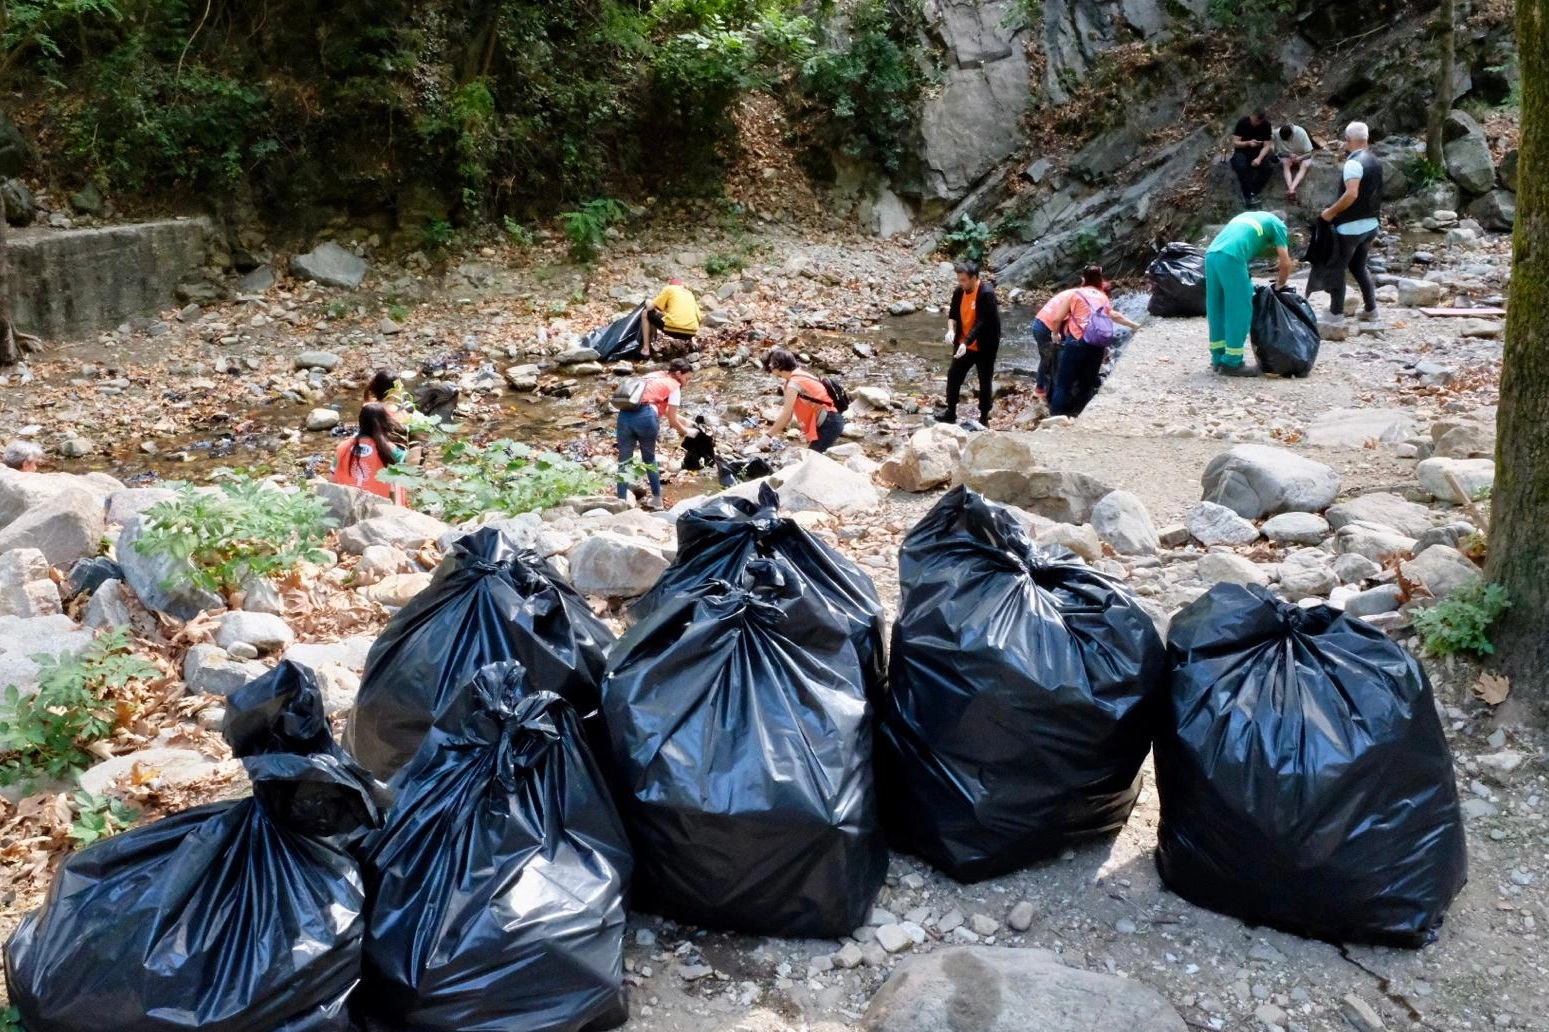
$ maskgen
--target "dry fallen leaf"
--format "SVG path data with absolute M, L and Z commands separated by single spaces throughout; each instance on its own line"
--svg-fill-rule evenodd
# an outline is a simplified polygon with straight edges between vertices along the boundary
M 1480 676 L 1474 687 L 1474 691 L 1480 700 L 1491 706 L 1497 706 L 1506 700 L 1510 693 L 1510 682 L 1508 678 L 1498 674 L 1487 673 Z

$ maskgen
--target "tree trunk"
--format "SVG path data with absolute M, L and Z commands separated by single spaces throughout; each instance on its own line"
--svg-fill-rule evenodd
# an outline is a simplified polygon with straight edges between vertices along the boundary
M 1514 695 L 1533 705 L 1549 708 L 1549 563 L 1549 381 L 1549 0 L 1516 0 L 1522 91 L 1520 162 L 1528 174 L 1519 176 L 1513 262 L 1500 393 L 1495 482 L 1493 492 L 1488 575 L 1508 590 L 1512 605 L 1492 634 L 1504 669 L 1512 677 Z
M 0 368 L 11 366 L 21 362 L 21 345 L 17 338 L 12 323 L 10 269 L 8 260 L 6 208 L 4 195 L 0 192 Z
M 1440 31 L 1440 67 L 1435 96 L 1430 114 L 1427 136 L 1426 159 L 1439 167 L 1444 167 L 1444 129 L 1446 117 L 1451 111 L 1455 90 L 1455 49 L 1456 33 L 1455 0 L 1443 0 L 1437 15 Z

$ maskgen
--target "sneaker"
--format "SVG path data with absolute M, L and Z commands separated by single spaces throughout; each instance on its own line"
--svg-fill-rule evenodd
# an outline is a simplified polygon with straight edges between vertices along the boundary
M 959 426 L 966 431 L 971 432 L 979 432 L 988 430 L 986 425 L 979 421 L 971 419 L 965 419 L 959 423 Z
M 1357 317 L 1359 321 L 1366 323 L 1371 323 L 1379 321 L 1380 316 L 1376 309 L 1361 311 Z
M 661 498 L 652 497 L 652 498 L 642 500 L 641 505 L 642 509 L 649 512 L 662 512 L 664 507 Z
M 1217 370 L 1223 376 L 1237 378 L 1259 377 L 1260 373 L 1258 368 L 1245 363 L 1235 364 L 1222 363 Z
M 950 413 L 947 409 L 935 409 L 931 416 L 937 423 L 956 423 L 956 418 L 955 413 Z

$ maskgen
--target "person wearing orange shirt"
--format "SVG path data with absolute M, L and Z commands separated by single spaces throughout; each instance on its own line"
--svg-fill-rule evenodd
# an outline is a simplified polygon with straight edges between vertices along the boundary
M 784 404 L 771 429 L 772 435 L 778 438 L 794 419 L 800 427 L 804 438 L 812 451 L 822 453 L 839 440 L 844 428 L 844 418 L 822 380 L 800 366 L 795 355 L 788 350 L 777 348 L 770 352 L 764 362 L 765 369 L 784 382 Z
M 357 435 L 341 442 L 336 451 L 333 479 L 335 483 L 350 486 L 386 498 L 399 505 L 407 505 L 406 494 L 401 486 L 388 484 L 377 477 L 380 472 L 405 460 L 408 450 L 392 442 L 392 435 L 403 433 L 403 428 L 396 424 L 388 408 L 379 402 L 361 406 Z
M 977 369 L 979 382 L 978 392 L 980 424 L 988 426 L 993 398 L 993 373 L 1001 337 L 1001 324 L 996 296 L 992 285 L 981 277 L 978 265 L 973 262 L 961 262 L 955 266 L 958 284 L 949 305 L 949 336 L 955 348 L 947 379 L 945 408 L 937 413 L 939 421 L 953 423 L 957 421 L 958 398 L 970 370 Z

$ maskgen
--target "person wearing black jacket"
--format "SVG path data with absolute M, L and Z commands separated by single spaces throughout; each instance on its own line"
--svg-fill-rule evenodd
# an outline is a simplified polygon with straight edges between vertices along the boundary
M 988 427 L 993 397 L 993 373 L 1001 337 L 1001 323 L 993 285 L 982 279 L 977 263 L 966 261 L 955 266 L 958 283 L 949 306 L 949 335 L 955 351 L 948 371 L 945 408 L 939 415 L 942 422 L 956 422 L 958 398 L 971 368 L 978 370 L 980 423 Z
M 1377 319 L 1376 287 L 1368 267 L 1368 255 L 1380 227 L 1381 202 L 1384 188 L 1382 164 L 1369 150 L 1369 127 L 1363 122 L 1351 122 L 1346 131 L 1345 146 L 1349 154 L 1342 171 L 1343 191 L 1335 201 L 1321 213 L 1321 219 L 1333 225 L 1338 245 L 1338 262 L 1342 272 L 1328 284 L 1331 299 L 1330 314 L 1343 319 L 1346 288 L 1343 272 L 1346 268 L 1355 279 L 1361 292 L 1364 306 L 1359 319 L 1369 322 Z

